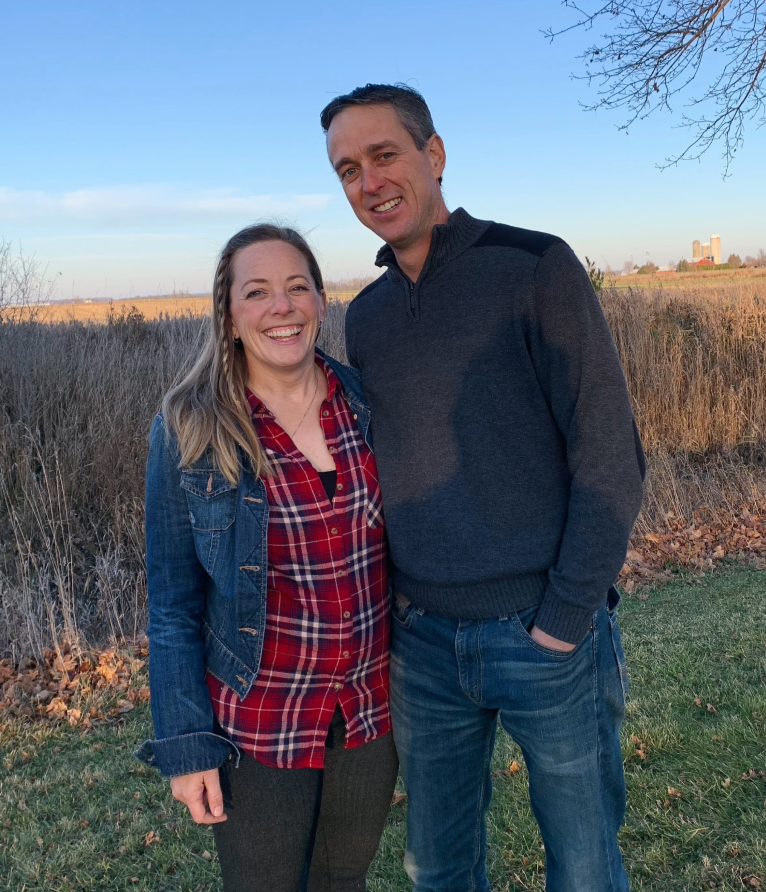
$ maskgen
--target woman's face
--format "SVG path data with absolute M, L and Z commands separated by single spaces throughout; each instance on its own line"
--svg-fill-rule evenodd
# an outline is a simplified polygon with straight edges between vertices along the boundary
M 230 316 L 234 338 L 241 338 L 246 355 L 249 381 L 256 381 L 261 373 L 272 374 L 301 370 L 313 362 L 314 346 L 321 321 L 324 317 L 326 301 L 324 292 L 319 292 L 310 274 L 306 259 L 296 248 L 282 241 L 268 241 L 253 244 L 238 251 L 232 261 L 233 280 L 230 295 Z

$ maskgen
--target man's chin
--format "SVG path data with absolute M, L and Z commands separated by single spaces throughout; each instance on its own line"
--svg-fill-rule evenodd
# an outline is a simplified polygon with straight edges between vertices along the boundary
M 402 221 L 389 221 L 374 219 L 365 221 L 365 225 L 380 238 L 394 248 L 406 246 L 409 240 L 410 226 L 403 225 Z

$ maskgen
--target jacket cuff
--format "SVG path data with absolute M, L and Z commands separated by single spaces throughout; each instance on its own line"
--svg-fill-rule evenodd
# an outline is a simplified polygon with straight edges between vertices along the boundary
M 544 632 L 562 641 L 575 645 L 579 645 L 585 637 L 593 621 L 593 611 L 572 604 L 563 600 L 553 592 L 549 585 L 534 620 L 534 625 Z
M 155 740 L 146 740 L 134 753 L 135 757 L 144 763 L 158 768 L 164 777 L 170 778 L 217 768 L 227 761 L 232 761 L 238 768 L 241 754 L 237 746 L 226 738 L 211 732 L 198 732 Z

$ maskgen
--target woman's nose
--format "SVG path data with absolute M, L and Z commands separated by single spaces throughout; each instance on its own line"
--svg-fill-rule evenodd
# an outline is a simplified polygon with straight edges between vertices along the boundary
M 286 314 L 292 311 L 293 305 L 290 295 L 286 290 L 275 290 L 272 306 L 272 312 L 279 314 Z

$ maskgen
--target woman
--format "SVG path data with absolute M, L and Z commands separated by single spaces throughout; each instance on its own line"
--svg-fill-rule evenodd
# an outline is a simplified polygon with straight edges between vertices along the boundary
M 385 537 L 375 462 L 367 442 L 370 415 L 355 372 L 314 349 L 327 305 L 320 271 L 310 248 L 295 230 L 260 224 L 241 231 L 223 249 L 215 276 L 211 333 L 203 353 L 188 376 L 168 393 L 152 428 L 147 469 L 146 523 L 152 713 L 157 740 L 145 742 L 136 755 L 171 779 L 172 794 L 187 805 L 195 822 L 213 825 L 226 892 L 361 889 L 382 831 L 398 771 L 388 708 L 388 590 Z

